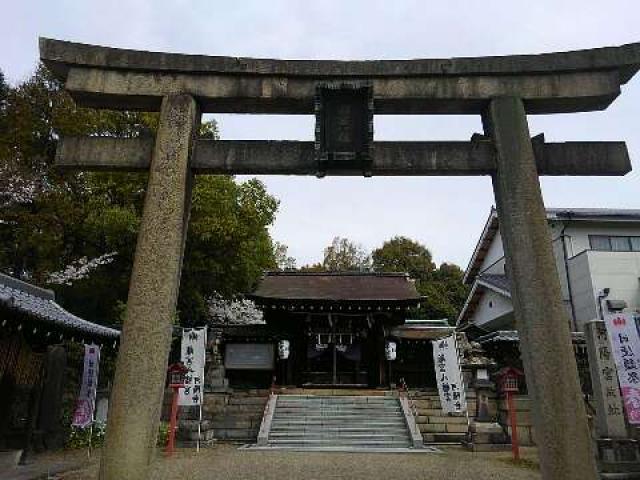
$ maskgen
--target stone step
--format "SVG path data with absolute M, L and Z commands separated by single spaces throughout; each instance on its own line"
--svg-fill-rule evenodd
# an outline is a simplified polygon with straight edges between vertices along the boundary
M 406 423 L 405 420 L 401 418 L 382 421 L 366 419 L 360 419 L 356 421 L 349 422 L 341 421 L 313 420 L 314 421 L 300 420 L 294 420 L 277 418 L 272 421 L 272 428 L 288 426 L 292 427 L 301 426 L 313 426 L 340 427 L 340 426 L 352 428 L 372 427 L 381 428 L 397 426 L 401 425 L 405 427 Z
M 268 438 L 355 438 L 383 438 L 390 437 L 402 439 L 407 439 L 406 430 L 398 429 L 392 430 L 375 430 L 365 431 L 333 430 L 329 431 L 319 430 L 318 431 L 308 430 L 301 431 L 297 430 L 289 431 L 283 430 L 271 431 Z
M 260 405 L 265 406 L 269 397 L 246 397 L 238 396 L 240 397 L 234 395 L 229 397 L 227 405 Z
M 401 413 L 401 409 L 399 408 L 394 410 L 378 409 L 358 409 L 347 408 L 343 409 L 310 409 L 288 410 L 281 411 L 277 408 L 276 411 L 278 416 L 287 417 L 313 417 L 317 416 L 342 418 L 354 416 L 370 417 L 374 415 L 388 417 L 394 417 Z
M 337 424 L 341 423 L 344 424 L 355 423 L 366 424 L 371 422 L 372 418 L 354 415 L 355 416 L 344 416 L 340 417 L 328 416 L 321 416 L 318 415 L 314 416 L 290 416 L 282 417 L 278 416 L 274 418 L 272 423 L 284 422 L 285 423 L 301 422 L 308 423 L 332 423 Z M 388 422 L 399 421 L 405 421 L 397 415 L 398 416 L 378 416 L 374 419 L 377 421 L 384 421 Z
M 344 396 L 338 397 L 316 396 L 287 396 L 278 396 L 266 443 L 271 446 L 304 447 L 337 447 L 342 446 L 359 447 L 405 448 L 412 443 L 401 406 L 397 398 L 381 396 Z
M 283 397 L 278 397 L 278 403 L 318 403 L 341 404 L 347 403 L 349 404 L 364 403 L 381 404 L 398 402 L 397 399 L 393 397 L 357 397 L 345 396 L 341 397 L 297 396 L 287 396 Z
M 304 433 L 300 434 L 282 433 L 273 433 L 268 436 L 270 441 L 281 439 L 284 439 L 292 441 L 305 440 L 334 440 L 338 441 L 349 440 L 376 441 L 379 442 L 388 441 L 392 442 L 397 441 L 407 441 L 406 431 L 404 434 L 361 434 L 357 433 L 333 434 L 324 434 L 320 433 L 316 434 Z
M 407 440 L 378 440 L 346 439 L 342 440 L 332 439 L 316 439 L 312 440 L 300 439 L 296 440 L 282 439 L 269 440 L 269 444 L 275 446 L 289 446 L 293 447 L 316 446 L 348 446 L 369 447 L 390 448 L 409 447 L 411 443 Z

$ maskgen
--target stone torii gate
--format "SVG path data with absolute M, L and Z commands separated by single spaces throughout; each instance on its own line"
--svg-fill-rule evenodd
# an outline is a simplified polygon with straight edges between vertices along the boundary
M 597 474 L 571 342 L 569 322 L 560 296 L 560 285 L 551 248 L 538 175 L 623 175 L 631 169 L 625 142 L 545 143 L 543 136 L 530 138 L 526 115 L 605 110 L 640 67 L 640 43 L 616 47 L 551 54 L 474 58 L 381 61 L 294 61 L 156 53 L 108 48 L 41 38 L 40 59 L 58 76 L 79 106 L 161 112 L 156 139 L 62 138 L 56 162 L 62 167 L 101 170 L 149 170 L 149 179 L 128 299 L 100 473 L 103 480 L 147 479 L 156 435 L 188 221 L 192 174 L 403 175 L 492 175 L 524 365 L 533 407 L 533 417 L 543 479 L 594 480 Z M 201 113 L 316 114 L 316 142 L 214 141 L 195 138 Z M 373 142 L 373 114 L 481 114 L 485 135 L 474 135 L 470 142 Z

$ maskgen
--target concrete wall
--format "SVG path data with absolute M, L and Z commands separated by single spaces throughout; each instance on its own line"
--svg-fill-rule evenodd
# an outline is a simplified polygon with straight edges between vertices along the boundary
M 590 250 L 589 235 L 635 236 L 640 236 L 640 225 L 626 222 L 573 222 L 568 224 L 565 234 L 570 237 L 569 250 L 569 257 L 575 256 L 586 250 Z
M 577 329 L 582 330 L 582 326 L 586 322 L 594 319 L 598 317 L 598 313 L 596 301 L 596 295 L 589 263 L 589 251 L 585 251 L 569 260 L 569 269 L 572 288 L 574 310 L 576 318 Z
M 585 251 L 569 260 L 570 276 L 572 283 L 576 318 L 580 331 L 585 322 L 598 318 L 597 296 L 605 287 L 610 289 L 609 299 L 625 300 L 630 311 L 640 310 L 640 252 L 618 252 Z

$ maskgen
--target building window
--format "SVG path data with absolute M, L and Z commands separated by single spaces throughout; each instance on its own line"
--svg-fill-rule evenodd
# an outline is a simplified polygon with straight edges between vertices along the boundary
M 613 251 L 630 251 L 631 249 L 629 237 L 611 237 L 611 246 Z
M 611 251 L 611 246 L 610 237 L 606 236 L 596 235 L 589 235 L 590 246 L 592 250 L 607 251 Z
M 617 236 L 595 235 L 589 235 L 590 246 L 592 250 L 603 251 L 618 251 L 616 252 L 640 251 L 640 237 L 636 236 L 632 237 L 628 236 Z

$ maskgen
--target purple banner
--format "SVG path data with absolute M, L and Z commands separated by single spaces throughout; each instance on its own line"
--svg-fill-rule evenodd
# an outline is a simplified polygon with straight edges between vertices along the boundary
M 72 426 L 84 428 L 88 426 L 93 422 L 93 418 L 98 377 L 98 373 L 100 357 L 100 349 L 96 344 L 85 345 L 84 366 L 80 393 L 77 401 L 72 423 Z

